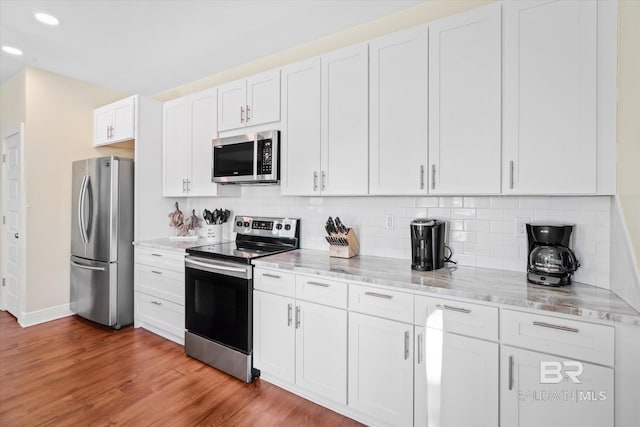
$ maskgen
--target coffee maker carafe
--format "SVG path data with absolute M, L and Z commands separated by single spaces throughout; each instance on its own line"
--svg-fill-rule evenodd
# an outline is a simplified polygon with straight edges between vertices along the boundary
M 528 259 L 527 278 L 530 283 L 552 286 L 561 286 L 570 284 L 573 274 L 579 266 L 578 262 L 573 252 L 570 248 L 571 234 L 573 229 L 573 225 L 548 225 L 526 224 L 528 243 Z
M 419 218 L 414 220 L 410 223 L 411 237 L 412 261 L 412 269 L 422 271 L 427 271 L 442 268 L 444 265 L 444 244 L 445 222 L 433 219 Z

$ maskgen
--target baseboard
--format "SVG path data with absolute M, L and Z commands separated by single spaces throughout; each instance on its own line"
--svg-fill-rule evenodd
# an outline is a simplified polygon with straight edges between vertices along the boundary
M 70 309 L 69 303 L 62 305 L 32 312 L 23 312 L 19 320 L 19 324 L 23 327 L 27 327 L 73 315 Z

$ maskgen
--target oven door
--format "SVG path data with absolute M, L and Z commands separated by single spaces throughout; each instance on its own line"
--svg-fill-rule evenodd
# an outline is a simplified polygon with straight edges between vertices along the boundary
M 252 265 L 224 262 L 191 256 L 186 256 L 185 261 L 185 310 L 186 314 L 185 323 L 186 330 L 190 332 L 246 354 L 252 353 Z
M 212 182 L 229 183 L 237 183 L 251 181 L 255 179 L 256 173 L 256 167 L 257 149 L 256 140 L 247 138 L 251 135 L 243 135 L 241 136 L 214 140 L 213 145 L 213 157 L 212 161 L 213 165 L 212 178 Z

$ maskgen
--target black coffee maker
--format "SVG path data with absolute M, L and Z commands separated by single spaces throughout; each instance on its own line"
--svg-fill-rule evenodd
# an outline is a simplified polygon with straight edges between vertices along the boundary
M 570 247 L 571 234 L 573 229 L 573 225 L 548 225 L 526 224 L 528 243 L 528 270 L 527 278 L 530 283 L 552 286 L 561 286 L 570 284 L 573 273 L 579 268 L 579 263 Z
M 412 258 L 412 269 L 422 271 L 428 271 L 438 269 L 444 267 L 444 244 L 445 222 L 433 219 L 419 218 L 410 222 Z

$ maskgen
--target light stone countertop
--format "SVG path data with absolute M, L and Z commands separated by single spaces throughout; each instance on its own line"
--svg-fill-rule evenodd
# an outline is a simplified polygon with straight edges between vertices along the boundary
M 165 250 L 184 253 L 188 249 L 194 247 L 213 244 L 210 240 L 200 237 L 196 240 L 183 240 L 171 239 L 167 238 L 161 238 L 149 240 L 137 241 L 133 243 L 136 246 L 145 248 Z M 221 243 L 231 241 L 229 240 L 223 240 Z
M 283 269 L 298 273 L 323 276 L 386 286 L 412 291 L 422 291 L 431 295 L 460 297 L 518 308 L 527 308 L 579 316 L 587 320 L 605 320 L 640 326 L 640 313 L 609 290 L 574 282 L 569 286 L 557 288 L 528 284 L 525 273 L 480 268 L 452 266 L 429 272 L 413 271 L 409 260 L 361 255 L 350 259 L 330 258 L 328 252 L 300 249 L 253 260 L 253 264 L 258 267 Z

